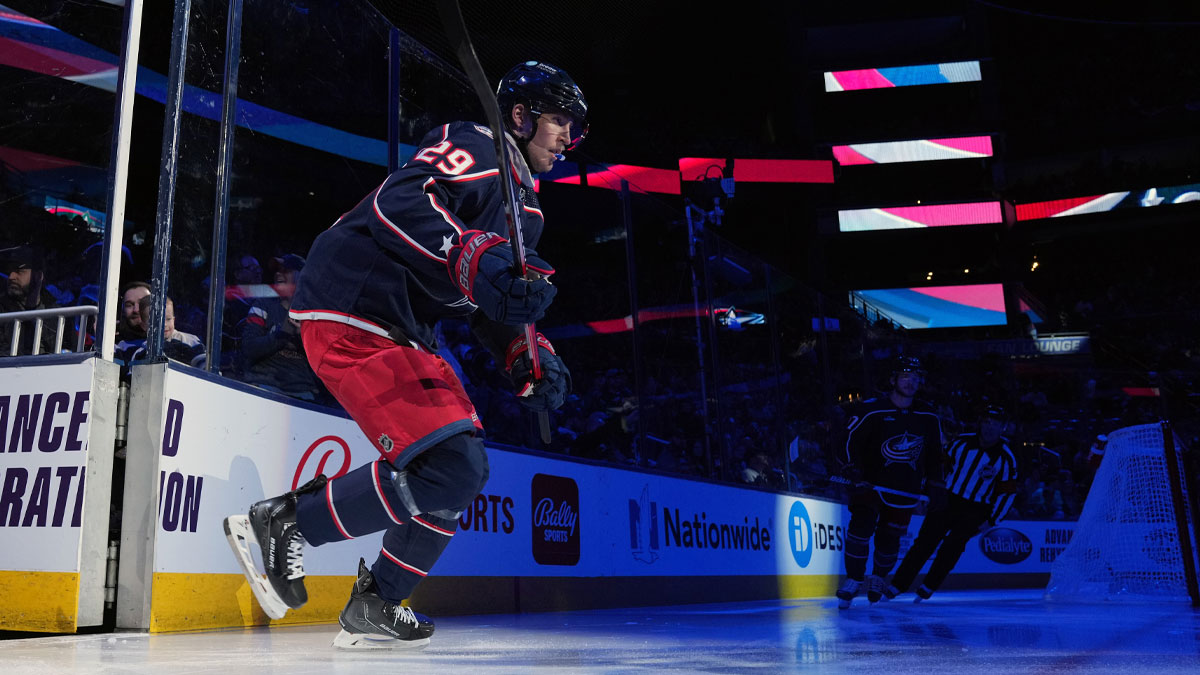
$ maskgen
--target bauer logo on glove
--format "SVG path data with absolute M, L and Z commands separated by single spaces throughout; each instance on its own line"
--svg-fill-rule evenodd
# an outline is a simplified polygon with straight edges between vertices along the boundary
M 447 265 L 450 276 L 460 291 L 474 303 L 489 319 L 511 325 L 532 323 L 542 318 L 557 292 L 547 279 L 555 270 L 531 250 L 526 253 L 526 266 L 530 273 L 529 278 L 522 278 L 513 267 L 512 249 L 508 241 L 496 233 L 470 230 L 462 233 L 447 255 Z

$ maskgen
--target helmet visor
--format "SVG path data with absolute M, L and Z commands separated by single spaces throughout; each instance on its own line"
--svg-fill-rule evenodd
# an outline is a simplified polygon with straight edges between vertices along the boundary
M 530 111 L 539 117 L 545 114 L 561 115 L 566 117 L 570 120 L 569 135 L 570 140 L 565 149 L 567 151 L 574 150 L 584 139 L 588 132 L 588 124 L 586 118 L 570 110 L 557 107 L 541 107 L 531 106 Z

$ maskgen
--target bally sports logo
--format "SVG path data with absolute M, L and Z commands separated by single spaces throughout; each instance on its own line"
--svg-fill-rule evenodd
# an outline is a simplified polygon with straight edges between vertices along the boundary
M 985 556 L 995 562 L 1003 564 L 1015 564 L 1023 561 L 1030 556 L 1033 548 L 1031 540 L 1021 532 L 1013 529 L 996 527 L 986 532 L 980 538 L 980 549 Z
M 532 552 L 536 563 L 544 565 L 576 565 L 580 558 L 579 499 L 577 485 L 574 479 L 546 474 L 534 474 L 531 484 L 532 525 Z

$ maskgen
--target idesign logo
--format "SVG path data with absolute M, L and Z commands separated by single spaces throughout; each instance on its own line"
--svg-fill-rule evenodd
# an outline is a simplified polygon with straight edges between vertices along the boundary
M 802 568 L 807 567 L 812 558 L 814 545 L 813 530 L 811 519 L 805 505 L 800 501 L 795 501 L 791 507 L 788 518 L 788 533 L 791 552 L 797 564 Z

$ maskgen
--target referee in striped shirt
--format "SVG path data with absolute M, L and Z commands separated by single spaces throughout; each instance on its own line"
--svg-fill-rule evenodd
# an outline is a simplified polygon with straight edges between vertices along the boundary
M 1001 406 L 991 405 L 984 409 L 979 424 L 979 433 L 962 434 L 953 441 L 949 450 L 949 461 L 953 464 L 946 477 L 948 497 L 946 507 L 927 514 L 914 542 L 891 580 L 891 588 L 885 588 L 885 594 L 890 597 L 909 588 L 921 568 L 941 543 L 938 554 L 917 592 L 916 602 L 929 598 L 940 586 L 958 561 L 970 539 L 1000 521 L 1012 505 L 1017 487 L 1017 464 L 1015 456 L 1002 435 L 1007 419 L 1006 411 Z

